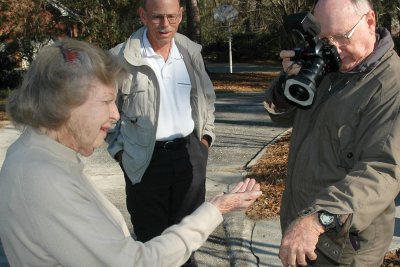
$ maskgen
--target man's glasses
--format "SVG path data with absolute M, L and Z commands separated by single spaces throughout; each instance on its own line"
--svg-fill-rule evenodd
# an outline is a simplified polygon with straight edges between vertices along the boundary
M 159 24 L 164 21 L 164 17 L 165 18 L 168 20 L 169 24 L 175 24 L 178 22 L 181 15 L 182 14 L 179 13 L 175 14 L 156 14 L 150 15 L 150 18 L 153 23 L 158 24 Z
M 341 34 L 333 35 L 321 38 L 321 40 L 325 42 L 330 44 L 337 43 L 343 43 L 341 44 L 348 42 L 358 26 L 361 22 L 362 20 L 368 13 L 364 14 L 363 14 L 356 24 L 346 33 L 345 34 Z

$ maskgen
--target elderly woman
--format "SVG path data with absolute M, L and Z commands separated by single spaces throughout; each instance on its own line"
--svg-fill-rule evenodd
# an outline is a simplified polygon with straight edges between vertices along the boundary
M 24 266 L 178 266 L 185 262 L 194 250 L 198 249 L 221 221 L 224 213 L 247 207 L 261 194 L 258 184 L 252 179 L 240 183 L 228 194 L 218 196 L 202 205 L 192 214 L 183 219 L 181 223 L 165 230 L 162 235 L 144 243 L 132 239 L 121 214 L 90 181 L 83 173 L 83 165 L 77 154 L 88 156 L 102 144 L 108 130 L 120 117 L 115 105 L 116 91 L 115 84 L 123 78 L 125 71 L 111 55 L 84 42 L 73 40 L 66 40 L 42 50 L 26 74 L 20 88 L 10 97 L 7 109 L 14 124 L 23 128 L 23 132 L 17 141 L 9 147 L 0 175 L 0 236 L 10 265 Z

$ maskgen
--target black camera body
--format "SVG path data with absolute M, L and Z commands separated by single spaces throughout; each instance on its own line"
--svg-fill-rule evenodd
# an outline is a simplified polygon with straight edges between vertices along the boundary
M 311 106 L 314 101 L 316 90 L 320 83 L 323 77 L 326 73 L 338 71 L 341 64 L 341 60 L 338 52 L 335 46 L 329 44 L 318 38 L 320 30 L 320 25 L 311 13 L 307 12 L 302 12 L 289 15 L 284 19 L 284 26 L 287 33 L 291 33 L 294 37 L 298 37 L 302 43 L 302 47 L 293 48 L 296 54 L 292 60 L 302 66 L 297 75 L 289 76 L 285 83 L 284 92 L 285 97 L 290 101 L 304 108 Z

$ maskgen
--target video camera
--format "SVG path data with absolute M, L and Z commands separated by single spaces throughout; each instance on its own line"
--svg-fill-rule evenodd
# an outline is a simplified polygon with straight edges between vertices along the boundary
M 317 37 L 320 31 L 320 25 L 312 14 L 308 12 L 302 12 L 289 15 L 284 19 L 284 26 L 287 33 L 291 33 L 294 37 L 298 37 L 302 43 L 302 47 L 293 48 L 296 54 L 292 60 L 302 66 L 297 75 L 289 76 L 285 83 L 284 94 L 287 99 L 303 107 L 311 106 L 314 100 L 317 88 L 323 77 L 326 73 L 338 71 L 341 64 L 341 60 L 338 52 L 335 46 L 327 43 Z

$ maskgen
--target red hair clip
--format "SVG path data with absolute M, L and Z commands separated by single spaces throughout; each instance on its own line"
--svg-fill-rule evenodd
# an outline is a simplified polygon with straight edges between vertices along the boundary
M 65 46 L 61 45 L 59 47 L 62 54 L 64 58 L 65 62 L 72 62 L 77 58 L 77 54 L 69 49 L 64 47 Z

